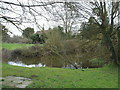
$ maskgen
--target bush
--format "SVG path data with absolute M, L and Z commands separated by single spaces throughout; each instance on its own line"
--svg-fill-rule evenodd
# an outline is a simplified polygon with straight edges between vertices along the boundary
M 75 54 L 80 53 L 76 51 L 79 50 L 80 43 L 79 42 L 77 39 L 72 39 L 70 40 L 65 40 L 63 43 L 63 50 L 68 54 Z
M 31 39 L 23 38 L 24 37 L 14 35 L 14 36 L 9 38 L 7 41 L 9 43 L 32 43 L 32 40 Z
M 102 67 L 105 63 L 103 59 L 99 58 L 95 58 L 91 60 L 90 59 L 91 66 L 94 67 Z
M 43 53 L 42 54 L 42 50 L 40 46 L 33 46 L 31 47 L 30 47 L 26 49 L 22 49 L 22 56 L 27 57 L 41 57 Z
M 31 37 L 32 41 L 32 43 L 38 43 L 42 44 L 46 42 L 45 41 L 47 37 L 46 38 L 45 34 L 40 34 L 42 35 L 37 34 L 33 34 Z
M 23 38 L 17 43 L 22 43 L 31 44 L 32 42 L 32 40 L 31 39 Z
M 59 52 L 62 48 L 62 42 L 63 40 L 61 35 L 59 31 L 55 30 L 50 30 L 52 31 L 46 34 L 48 38 L 45 44 L 45 46 L 48 50 L 49 49 Z
M 11 51 L 3 48 L 2 51 L 2 60 L 3 62 L 7 62 L 11 57 Z
M 32 46 L 28 48 L 16 49 L 11 51 L 11 58 L 14 59 L 18 58 L 31 57 L 41 57 L 43 53 L 41 47 L 39 46 Z
M 20 49 L 14 49 L 16 50 L 12 50 L 11 53 L 11 58 L 14 59 L 15 59 L 22 56 L 22 50 Z

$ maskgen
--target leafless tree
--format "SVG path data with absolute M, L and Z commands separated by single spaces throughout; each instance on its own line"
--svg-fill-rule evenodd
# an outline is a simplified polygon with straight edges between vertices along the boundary
M 76 5 L 79 5 L 81 9 L 81 6 L 82 7 L 80 3 L 76 2 L 53 2 L 49 1 L 45 2 L 40 0 L 41 1 L 35 0 L 30 0 L 22 2 L 21 0 L 16 0 L 16 2 L 12 2 L 4 0 L 3 0 L 1 1 L 0 2 L 0 9 L 1 13 L 0 14 L 0 18 L 1 22 L 8 22 L 13 24 L 14 25 L 21 31 L 21 30 L 20 26 L 25 24 L 22 23 L 35 23 L 39 29 L 43 29 L 42 28 L 39 24 L 38 21 L 40 21 L 40 18 L 38 17 L 42 17 L 44 18 L 48 21 L 52 20 L 50 21 L 60 22 L 64 28 L 66 33 L 70 31 L 78 24 L 84 19 L 82 18 L 86 16 L 79 11 L 82 10 L 77 8 L 76 9 Z M 47 16 L 47 18 L 45 14 L 49 15 Z
M 11 23 L 17 27 L 20 31 L 23 30 L 19 27 L 22 25 L 25 25 L 22 23 L 34 23 L 40 28 L 42 28 L 37 21 L 41 19 L 37 17 L 41 16 L 43 17 L 47 20 L 48 20 L 44 14 L 45 13 L 41 13 L 41 12 L 45 12 L 46 11 L 45 7 L 48 6 L 50 6 L 56 3 L 57 2 L 45 2 L 34 0 L 30 0 L 23 2 L 20 0 L 16 0 L 16 2 L 9 1 L 3 0 L 1 1 L 0 2 L 0 21 L 4 23 L 8 23 L 7 22 Z M 59 1 L 58 3 L 60 3 Z
M 104 42 L 107 48 L 110 50 L 112 59 L 116 64 L 117 62 L 117 57 L 114 47 L 112 40 L 112 36 L 114 36 L 117 32 L 117 28 L 116 30 L 114 26 L 118 23 L 118 17 L 119 13 L 118 15 L 119 11 L 118 13 L 119 9 L 118 10 L 119 6 L 119 2 L 115 2 L 111 1 L 107 2 L 106 0 L 93 0 L 93 2 L 84 3 L 82 8 L 80 8 L 81 10 L 82 11 L 88 15 L 90 16 L 88 17 L 93 17 L 94 20 L 96 25 L 99 26 L 100 30 L 100 31 L 102 34 Z

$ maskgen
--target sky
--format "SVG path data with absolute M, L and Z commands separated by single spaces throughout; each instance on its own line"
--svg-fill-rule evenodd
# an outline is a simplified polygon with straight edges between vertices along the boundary
M 23 23 L 20 23 L 19 25 L 22 29 L 23 30 L 28 27 L 34 28 L 35 32 L 40 30 L 43 26 L 45 30 L 48 30 L 48 28 L 52 28 L 62 24 L 64 22 L 58 21 L 53 21 L 54 18 L 55 18 L 57 17 L 52 18 L 50 16 L 48 13 L 48 12 L 45 11 L 43 7 L 39 8 L 36 7 L 36 9 L 35 7 L 36 11 L 40 13 L 41 15 L 42 13 L 42 16 L 38 15 L 40 16 L 37 16 L 37 22 L 40 26 L 40 29 L 39 29 L 35 23 L 34 22 L 32 23 L 25 23 L 27 22 Z M 23 8 L 16 6 L 12 6 L 12 9 L 10 10 L 12 10 L 18 13 L 19 14 L 12 13 L 8 11 L 3 13 L 4 12 L 0 12 L 0 16 L 2 14 L 9 17 L 9 16 L 15 18 L 13 17 L 18 17 L 19 15 L 20 14 L 22 18 L 18 19 L 18 21 L 22 20 L 24 21 L 28 20 L 25 18 L 27 18 L 33 21 L 34 19 L 29 13 L 25 13 L 29 10 L 27 9 L 29 8 L 25 9 L 26 11 L 23 10 Z M 23 34 L 15 27 L 15 26 L 10 23 L 6 22 L 3 22 L 5 23 L 1 23 L 6 26 L 7 29 L 8 27 L 8 31 L 9 30 L 15 35 L 19 35 L 19 36 Z M 3 1 L 11 2 L 15 3 L 19 3 L 18 1 L 22 2 L 21 3 L 25 4 L 29 3 L 27 1 L 31 1 L 29 2 L 31 4 L 33 0 L 0 0 Z M 42 0 L 40 0 L 46 2 L 47 1 L 54 1 L 59 2 L 64 0 Z M 81 0 L 81 3 L 90 2 L 90 0 Z M 11 8 L 11 6 L 7 5 L 3 5 L 4 6 L 3 7 L 7 8 Z M 80 28 L 80 23 L 78 23 L 76 27 L 77 29 Z M 68 1 L 72 1 L 74 0 L 66 0 Z M 59 12 L 59 10 L 61 8 L 57 8 Z M 9 33 L 12 37 L 14 35 L 12 35 Z M 80 0 L 76 0 L 74 1 L 79 1 Z M 41 1 L 38 0 L 35 1 Z M 0 4 L 1 6 L 2 6 L 2 4 Z M 36 4 L 38 3 L 33 3 Z M 44 18 L 45 17 L 47 18 Z
M 51 21 L 49 21 L 49 22 L 42 18 L 40 18 L 42 19 L 38 22 L 41 27 L 45 26 L 43 27 L 45 28 L 43 29 L 48 30 L 48 28 L 52 28 L 59 25 L 59 23 Z M 16 28 L 15 26 L 10 23 L 3 23 L 3 25 L 5 25 L 7 29 L 13 33 L 14 34 L 7 33 L 10 34 L 11 36 L 16 35 L 21 36 L 22 35 L 21 31 Z M 28 27 L 34 28 L 35 33 L 36 32 L 40 30 L 39 29 L 35 24 L 36 23 L 23 23 L 23 25 L 20 25 L 23 30 Z
M 37 18 L 37 22 L 40 26 L 42 28 L 43 26 L 46 31 L 48 28 L 52 28 L 59 25 L 61 23 L 57 22 L 56 22 L 52 20 L 51 21 L 49 15 L 44 11 L 40 8 L 36 8 L 37 12 L 38 11 L 43 15 L 45 16 L 43 17 L 44 16 L 38 16 Z M 19 35 L 19 36 L 23 34 L 15 27 L 15 26 L 10 23 L 6 22 L 3 22 L 5 23 L 1 23 L 6 26 L 7 29 L 11 31 L 14 35 Z M 34 28 L 35 32 L 40 30 L 36 25 L 35 23 L 24 23 L 19 25 L 23 30 L 28 27 Z M 20 7 L 13 6 L 15 12 L 18 12 L 19 14 L 23 13 L 23 12 Z M 17 15 L 15 13 L 7 12 L 5 13 L 4 14 L 4 15 L 13 17 L 17 17 Z M 5 0 L 3 1 L 18 3 L 17 0 Z M 32 18 L 31 16 L 27 14 L 27 16 L 27 18 L 31 19 L 32 20 L 33 20 L 33 16 Z M 19 0 L 25 4 L 27 0 Z M 48 21 L 45 19 L 47 18 L 43 18 L 46 17 L 50 20 Z M 9 33 L 12 37 L 13 35 Z M 23 15 L 23 18 L 25 18 L 26 16 L 24 17 Z M 6 7 L 8 7 L 7 5 Z
M 49 14 L 47 14 L 49 13 L 45 11 L 43 7 L 39 8 L 36 7 L 35 9 L 37 9 L 35 10 L 44 16 L 40 16 L 40 14 L 37 18 L 37 22 L 40 26 L 40 28 L 44 27 L 45 30 L 48 30 L 48 28 L 52 28 L 58 26 L 58 25 L 62 25 L 64 23 L 61 21 L 53 21 L 52 19 L 56 18 L 58 17 L 51 18 Z M 26 19 L 26 15 L 27 17 L 28 18 L 32 20 L 34 20 L 34 18 L 30 15 L 28 14 L 30 13 L 24 13 L 27 11 L 23 12 L 24 10 L 20 7 L 16 6 L 12 6 L 13 9 L 10 10 L 14 10 L 12 11 L 17 12 L 19 14 L 23 14 L 23 16 L 21 16 L 23 21 L 27 20 Z M 12 37 L 13 35 L 14 34 L 15 35 L 19 35 L 19 36 L 23 34 L 13 25 L 11 23 L 5 22 L 6 23 L 1 23 L 6 26 L 6 29 L 7 27 L 9 31 L 10 30 L 13 34 L 12 34 L 9 33 Z M 19 24 L 19 25 L 22 29 L 23 30 L 28 27 L 34 28 L 35 32 L 40 30 L 35 23 L 23 23 Z M 22 3 L 27 5 L 28 3 L 27 1 L 32 1 L 30 2 L 29 2 L 30 4 L 35 0 L 20 0 L 16 1 L 18 0 L 1 0 L 4 1 L 16 3 L 20 3 L 18 1 L 20 1 Z M 9 12 L 5 12 L 4 15 L 10 17 L 8 16 L 15 18 L 13 17 L 17 17 L 20 16 L 16 14 L 8 11 Z M 65 0 L 40 0 L 42 1 L 46 2 L 47 1 L 55 1 L 57 2 L 60 1 L 58 2 L 63 1 Z M 3 7 L 7 8 L 11 8 L 11 6 L 7 5 L 3 5 Z M 80 22 L 78 25 L 77 23 L 75 27 L 78 29 L 80 26 Z M 66 1 L 71 1 L 71 2 L 74 0 L 68 0 Z M 61 9 L 61 8 L 57 8 L 59 12 L 59 9 Z M 73 2 L 78 1 L 80 0 L 76 0 Z M 46 19 L 47 17 L 49 21 L 46 20 Z M 18 19 L 19 22 L 21 19 Z M 37 4 L 39 3 L 35 3 L 33 4 Z M 39 0 L 37 0 L 37 1 L 41 1 Z M 82 0 L 81 0 L 81 4 L 82 2 Z M 25 9 L 28 10 L 28 9 L 29 8 Z M 0 13 L 1 15 L 1 11 Z M 44 18 L 45 16 L 46 18 Z

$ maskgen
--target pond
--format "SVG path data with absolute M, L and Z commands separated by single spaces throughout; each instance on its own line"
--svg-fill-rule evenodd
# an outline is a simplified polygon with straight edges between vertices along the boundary
M 6 62 L 7 63 L 11 65 L 19 66 L 26 67 L 45 67 L 46 65 L 42 62 L 40 58 L 16 58 L 18 59 L 13 59 Z
M 15 62 L 11 61 L 8 61 L 8 64 L 17 66 L 28 67 L 45 67 L 47 65 L 42 65 L 41 63 L 37 64 L 32 64 L 28 65 L 23 63 L 20 61 Z
M 67 62 L 62 62 L 64 61 L 59 58 L 60 57 L 50 56 L 51 57 L 47 56 L 49 57 L 44 57 L 40 58 L 36 57 L 37 58 L 19 58 L 7 61 L 5 62 L 11 65 L 19 66 L 26 67 L 50 67 L 65 68 L 73 68 L 74 70 L 74 66 L 70 64 Z M 77 64 L 76 61 L 75 64 Z

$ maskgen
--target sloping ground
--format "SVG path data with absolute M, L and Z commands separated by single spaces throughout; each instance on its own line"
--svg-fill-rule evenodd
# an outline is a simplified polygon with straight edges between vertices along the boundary
M 118 69 L 117 67 L 112 65 L 106 66 L 103 68 L 85 69 L 86 70 L 76 69 L 69 69 L 55 68 L 41 67 L 29 68 L 16 66 L 6 65 L 8 64 L 3 64 L 2 67 L 2 71 L 3 77 L 10 76 L 24 77 L 32 79 L 33 82 L 26 87 L 29 88 L 118 88 Z

